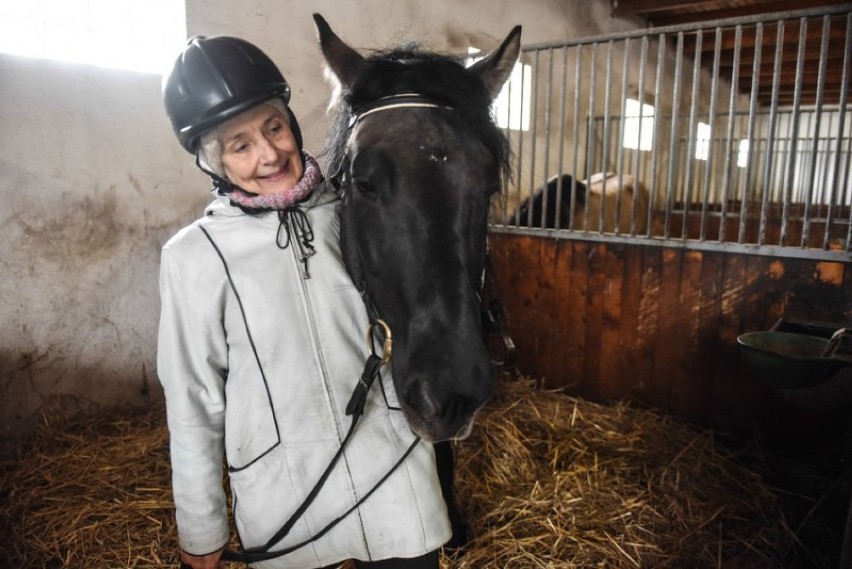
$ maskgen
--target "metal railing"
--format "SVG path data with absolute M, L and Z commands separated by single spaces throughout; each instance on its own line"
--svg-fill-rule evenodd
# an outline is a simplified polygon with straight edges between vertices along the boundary
M 497 116 L 503 120 L 514 149 L 515 173 L 492 220 L 492 230 L 550 236 L 556 238 L 650 243 L 669 246 L 845 261 L 852 261 L 852 121 L 847 113 L 852 56 L 852 9 L 846 5 L 648 29 L 523 47 L 520 78 L 508 83 Z M 838 90 L 826 89 L 828 73 L 840 77 Z M 606 182 L 593 183 L 592 174 L 614 173 Z M 795 76 L 795 84 L 785 84 L 786 75 Z M 523 117 L 529 129 L 520 130 Z

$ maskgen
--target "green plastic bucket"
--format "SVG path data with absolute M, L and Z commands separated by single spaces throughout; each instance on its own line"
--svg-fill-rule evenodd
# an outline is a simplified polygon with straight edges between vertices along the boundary
M 849 362 L 829 357 L 821 357 L 830 341 L 820 337 L 797 333 L 773 331 L 756 331 L 742 334 L 737 338 L 740 355 L 754 373 L 762 380 L 779 389 L 791 389 L 811 387 L 824 381 Z

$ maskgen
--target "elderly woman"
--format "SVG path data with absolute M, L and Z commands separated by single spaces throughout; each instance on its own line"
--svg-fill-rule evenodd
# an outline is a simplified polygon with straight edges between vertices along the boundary
M 178 140 L 213 181 L 214 198 L 202 217 L 171 238 L 162 250 L 160 285 L 162 307 L 159 333 L 158 372 L 166 397 L 174 491 L 182 562 L 196 569 L 223 567 L 222 554 L 230 536 L 223 472 L 223 456 L 231 484 L 233 516 L 241 543 L 257 568 L 324 567 L 355 558 L 357 567 L 438 568 L 438 549 L 450 536 L 450 528 L 436 473 L 432 446 L 415 440 L 398 408 L 391 378 L 383 372 L 367 395 L 363 416 L 350 436 L 346 408 L 369 354 L 363 338 L 369 322 L 361 299 L 342 263 L 339 245 L 338 194 L 303 147 L 298 122 L 289 107 L 290 88 L 277 67 L 257 46 L 233 37 L 192 38 L 164 80 L 164 103 Z

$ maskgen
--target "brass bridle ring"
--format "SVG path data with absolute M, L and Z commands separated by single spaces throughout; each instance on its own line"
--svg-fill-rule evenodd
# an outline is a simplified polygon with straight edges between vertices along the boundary
M 381 326 L 384 334 L 384 339 L 382 347 L 382 351 L 383 353 L 381 359 L 382 364 L 390 363 L 392 351 L 392 335 L 391 330 L 387 323 L 380 319 L 376 319 L 375 322 L 371 322 L 368 327 L 367 334 L 367 341 L 368 349 L 371 355 L 377 356 L 375 348 L 373 332 L 376 326 Z

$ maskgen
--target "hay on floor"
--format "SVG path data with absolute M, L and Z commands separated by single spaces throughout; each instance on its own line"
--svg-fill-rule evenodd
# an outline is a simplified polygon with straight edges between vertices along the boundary
M 502 382 L 470 439 L 456 444 L 458 495 L 470 520 L 474 538 L 464 555 L 442 558 L 442 569 L 598 567 L 775 567 L 792 539 L 774 491 L 763 483 L 760 475 L 741 464 L 735 455 L 719 447 L 713 436 L 660 414 L 623 405 L 602 406 L 561 394 L 537 390 L 530 381 Z M 31 449 L 18 459 L 2 463 L 0 528 L 5 536 L 0 551 L 5 567 L 177 567 L 167 436 L 162 408 L 157 407 L 146 413 L 123 417 L 62 421 L 49 407 Z
M 56 397 L 42 410 L 42 421 L 32 445 L 20 459 L 3 463 L 0 496 L 5 504 L 0 519 L 0 528 L 5 537 L 0 548 L 0 559 L 7 560 L 3 567 L 36 568 L 120 568 L 177 567 L 175 527 L 168 454 L 168 436 L 162 407 L 125 417 L 93 417 L 71 420 L 63 417 L 68 401 Z
M 471 439 L 456 445 L 459 495 L 471 517 L 475 543 L 455 566 L 459 568 L 500 567 L 637 567 L 772 567 L 778 563 L 791 539 L 775 495 L 764 483 L 760 475 L 738 463 L 733 453 L 719 447 L 712 433 L 696 429 L 663 414 L 624 405 L 606 406 L 556 393 L 536 390 L 529 381 L 506 384 L 494 397 Z

